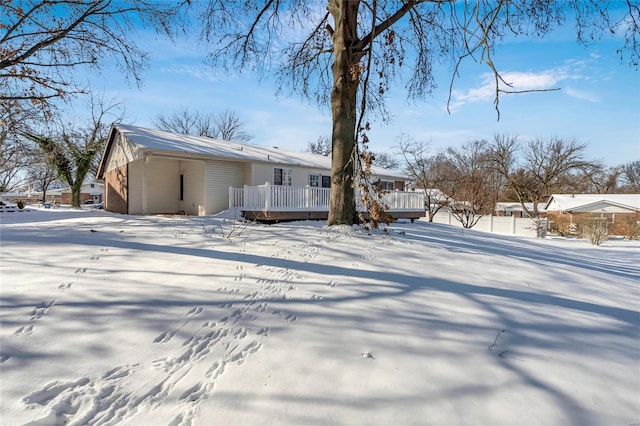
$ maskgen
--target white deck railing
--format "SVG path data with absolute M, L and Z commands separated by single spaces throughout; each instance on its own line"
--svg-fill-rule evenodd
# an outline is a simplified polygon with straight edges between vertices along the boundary
M 229 187 L 229 209 L 237 208 L 245 211 L 329 211 L 330 188 L 323 188 L 306 186 L 302 187 L 272 185 L 268 183 L 260 186 L 245 186 L 241 188 Z M 418 192 L 388 191 L 381 196 L 382 205 L 388 206 L 390 212 L 411 211 L 417 211 L 424 210 L 424 193 Z M 357 210 L 362 211 L 367 209 L 363 206 L 359 205 Z M 355 200 L 360 200 L 357 192 Z

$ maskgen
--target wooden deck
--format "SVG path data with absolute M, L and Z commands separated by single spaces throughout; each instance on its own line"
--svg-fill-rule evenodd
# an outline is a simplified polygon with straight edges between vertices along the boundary
M 242 188 L 229 188 L 229 209 L 239 209 L 246 220 L 253 220 L 263 222 L 275 222 L 305 220 L 324 220 L 328 219 L 330 188 L 279 186 L 267 184 L 259 186 L 246 186 Z M 383 195 L 380 201 L 385 205 L 389 207 L 388 211 L 394 219 L 405 218 L 413 220 L 425 216 L 424 194 L 419 192 L 389 191 Z M 366 213 L 366 209 L 362 206 L 357 206 L 358 211 Z
M 274 212 L 248 211 L 242 210 L 242 216 L 247 220 L 260 222 L 271 223 L 305 220 L 328 220 L 328 211 L 321 211 L 307 212 L 293 211 L 289 212 L 283 211 Z M 425 216 L 425 211 L 416 212 L 389 212 L 394 219 L 411 219 L 412 223 L 414 220 Z

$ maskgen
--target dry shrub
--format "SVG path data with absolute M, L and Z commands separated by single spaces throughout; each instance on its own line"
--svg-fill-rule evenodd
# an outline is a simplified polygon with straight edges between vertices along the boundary
M 359 175 L 360 203 L 367 208 L 365 212 L 358 212 L 357 217 L 358 221 L 366 227 L 371 229 L 384 228 L 394 220 L 392 216 L 388 212 L 389 207 L 380 202 L 385 192 L 381 187 L 380 182 L 372 182 L 371 168 L 374 158 L 371 152 L 365 151 L 359 153 L 360 166 Z M 366 138 L 365 134 L 362 138 Z
M 608 240 L 609 230 L 609 225 L 607 220 L 603 218 L 586 217 L 578 222 L 579 237 L 588 239 L 592 245 L 598 246 Z
M 571 215 L 561 214 L 555 217 L 554 224 L 554 230 L 558 232 L 562 236 L 570 235 L 572 230 L 572 224 Z

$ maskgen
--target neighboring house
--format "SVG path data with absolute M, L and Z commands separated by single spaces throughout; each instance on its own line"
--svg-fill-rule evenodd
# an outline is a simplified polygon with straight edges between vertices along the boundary
M 592 219 L 606 219 L 609 224 L 609 233 L 615 235 L 625 235 L 630 225 L 637 224 L 640 219 L 640 194 L 552 194 L 545 207 L 547 217 L 549 221 L 549 230 L 567 233 L 570 228 L 585 220 Z
M 80 204 L 97 204 L 103 202 L 104 185 L 103 183 L 95 182 L 89 182 L 82 185 L 80 192 Z M 62 204 L 71 204 L 71 191 L 70 187 L 65 187 L 48 190 L 47 193 L 47 201 L 53 201 Z
M 80 204 L 97 204 L 103 202 L 104 187 L 104 183 L 94 182 L 84 183 L 81 188 L 80 193 Z M 61 204 L 71 204 L 71 189 L 68 187 L 60 190 L 61 200 Z
M 42 191 L 31 191 L 8 193 L 1 194 L 6 200 L 17 201 L 19 200 L 28 203 L 37 203 L 42 202 L 64 204 L 71 204 L 71 189 L 68 187 L 56 187 L 47 190 L 46 196 L 47 200 L 42 200 L 43 195 Z M 81 204 L 97 204 L 102 202 L 104 190 L 104 184 L 97 182 L 83 183 L 80 193 Z
M 495 216 L 513 216 L 519 218 L 525 218 L 529 217 L 529 216 L 523 207 L 519 202 L 497 202 L 495 209 Z M 545 203 L 540 203 L 537 207 L 539 216 L 545 214 Z M 525 203 L 526 210 L 532 211 L 534 204 L 532 203 Z
M 137 215 L 144 214 L 181 213 L 195 215 L 212 215 L 227 209 L 232 205 L 246 205 L 248 198 L 243 193 L 238 196 L 229 188 L 304 188 L 307 194 L 313 189 L 315 197 L 320 193 L 324 197 L 330 186 L 331 158 L 308 153 L 290 152 L 274 148 L 172 133 L 127 125 L 117 124 L 111 129 L 98 171 L 98 178 L 105 181 L 104 208 L 110 211 Z M 373 173 L 385 189 L 403 191 L 405 180 L 404 176 L 379 168 L 374 168 Z

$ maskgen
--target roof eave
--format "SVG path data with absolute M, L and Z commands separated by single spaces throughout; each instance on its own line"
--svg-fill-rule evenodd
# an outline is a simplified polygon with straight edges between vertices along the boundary
M 96 174 L 96 178 L 100 179 L 104 179 L 104 174 L 109 153 L 112 147 L 115 136 L 118 130 L 114 123 L 111 127 L 108 138 L 107 139 L 107 143 L 104 148 L 101 160 Z

